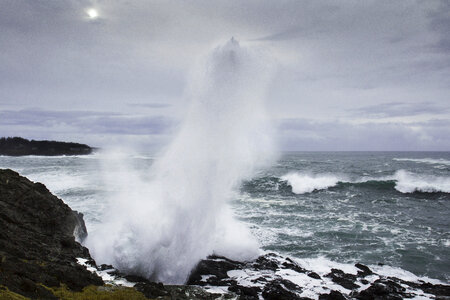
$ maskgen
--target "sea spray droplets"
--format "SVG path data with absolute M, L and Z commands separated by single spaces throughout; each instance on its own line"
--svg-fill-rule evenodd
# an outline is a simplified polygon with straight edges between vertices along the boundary
M 273 157 L 273 149 L 271 127 L 267 120 L 262 101 L 270 72 L 267 61 L 249 49 L 241 47 L 234 39 L 222 46 L 216 47 L 194 74 L 187 96 L 191 102 L 191 107 L 179 132 L 160 159 L 152 167 L 153 180 L 149 183 L 134 175 L 131 185 L 124 188 L 125 193 L 119 193 L 110 213 L 111 218 L 100 230 L 92 234 L 89 240 L 91 249 L 97 261 L 111 263 L 123 271 L 143 275 L 149 278 L 169 283 L 183 283 L 191 270 L 199 260 L 213 253 L 236 259 L 250 259 L 258 254 L 258 246 L 246 227 L 234 220 L 227 204 L 232 191 L 258 168 L 265 166 Z M 127 173 L 135 172 L 128 168 Z

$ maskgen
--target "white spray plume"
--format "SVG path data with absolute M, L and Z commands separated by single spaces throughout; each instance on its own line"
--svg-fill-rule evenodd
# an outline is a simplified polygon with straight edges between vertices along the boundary
M 183 283 L 198 261 L 213 253 L 241 260 L 254 258 L 259 252 L 257 241 L 251 236 L 248 228 L 234 219 L 227 203 L 242 180 L 250 176 L 258 169 L 273 161 L 275 152 L 273 147 L 272 130 L 264 109 L 264 95 L 270 76 L 270 63 L 263 54 L 241 46 L 236 40 L 232 39 L 223 45 L 215 48 L 193 74 L 190 87 L 186 96 L 191 102 L 191 107 L 179 132 L 164 153 L 152 167 L 150 179 L 144 179 L 136 175 L 128 168 L 122 168 L 124 177 L 112 181 L 118 186 L 124 186 L 111 205 L 111 211 L 106 214 L 110 219 L 91 234 L 87 242 L 96 260 L 102 263 L 109 263 L 126 272 L 138 274 L 167 283 Z

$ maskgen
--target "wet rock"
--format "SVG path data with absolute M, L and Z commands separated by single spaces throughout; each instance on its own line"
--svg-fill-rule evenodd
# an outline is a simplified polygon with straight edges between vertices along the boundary
M 170 295 L 169 291 L 167 291 L 162 283 L 158 283 L 150 282 L 149 281 L 144 279 L 143 281 L 139 282 L 134 286 L 136 290 L 137 290 L 142 293 L 148 298 L 154 299 L 155 298 L 164 296 L 168 296 Z M 137 280 L 141 278 L 130 278 Z
M 267 300 L 290 300 L 303 299 L 296 292 L 301 292 L 301 288 L 297 285 L 287 280 L 274 280 L 267 284 L 264 289 L 262 293 L 263 298 Z
M 101 271 L 113 269 L 113 266 L 111 265 L 103 264 L 99 266 L 99 270 L 103 270 Z
M 228 288 L 229 291 L 233 292 L 237 295 L 239 295 L 239 299 L 244 300 L 255 300 L 260 299 L 258 295 L 261 291 L 261 289 L 257 287 L 247 287 L 239 285 L 233 285 Z
M 229 278 L 227 273 L 228 271 L 241 269 L 244 265 L 244 263 L 238 262 L 228 259 L 224 257 L 216 256 L 210 256 L 205 260 L 200 261 L 191 273 L 187 281 L 187 285 L 204 285 L 208 284 L 217 285 L 221 285 L 222 280 Z M 206 281 L 202 281 L 202 275 L 211 277 Z
M 423 283 L 419 285 L 419 288 L 423 290 L 426 293 L 432 294 L 438 297 L 441 296 L 449 297 L 446 299 L 450 299 L 450 286 L 448 285 L 435 284 L 435 285 L 428 283 Z
M 312 278 L 317 279 L 321 279 L 320 275 L 316 274 L 318 273 L 313 272 L 309 272 L 307 275 Z
M 373 273 L 370 269 L 370 268 L 362 264 L 358 263 L 354 265 L 360 270 L 357 273 L 358 276 L 361 277 L 365 277 L 369 275 L 372 275 Z
M 253 265 L 252 265 L 255 270 L 270 270 L 275 271 L 279 268 L 278 263 L 278 262 L 270 257 L 275 255 L 268 254 L 268 255 L 258 257 L 254 262 Z
M 359 285 L 355 284 L 357 277 L 356 275 L 345 273 L 341 270 L 337 269 L 331 269 L 330 273 L 325 276 L 329 277 L 333 280 L 332 281 L 338 284 L 347 289 L 351 290 L 355 289 L 359 287 Z
M 289 261 L 285 262 L 282 263 L 282 268 L 286 269 L 290 269 L 295 271 L 299 273 L 305 273 L 306 271 L 305 269 L 301 267 L 296 263 L 289 259 Z
M 323 294 L 319 295 L 319 300 L 346 300 L 347 298 L 338 291 L 334 291 L 334 290 L 327 294 Z
M 422 282 L 410 282 L 398 279 L 399 278 L 392 277 L 387 278 L 394 281 L 395 281 L 399 283 L 407 285 L 412 288 L 415 289 L 419 289 L 426 293 L 431 294 L 437 297 L 446 297 L 450 300 L 450 285 L 434 284 L 433 284 L 426 282 L 420 281 Z
M 406 289 L 397 283 L 391 280 L 387 279 L 378 279 L 367 289 L 353 295 L 355 298 L 363 300 L 380 299 L 390 299 L 394 300 L 398 299 L 411 298 L 414 296 L 413 295 L 406 293 Z
M 125 278 L 127 281 L 135 283 L 142 282 L 146 283 L 149 282 L 147 279 L 137 275 L 124 275 L 123 278 Z
M 157 299 L 191 300 L 213 300 L 236 299 L 236 296 L 231 294 L 220 294 L 210 293 L 200 288 L 195 286 L 179 285 L 166 285 L 165 288 L 169 293 L 170 297 L 169 298 L 165 297 L 160 297 Z
M 51 194 L 43 184 L 32 182 L 11 170 L 0 170 L 0 285 L 7 287 L 11 291 L 32 298 L 52 299 L 48 289 L 44 287 L 57 287 L 61 284 L 65 284 L 69 290 L 80 291 L 88 285 L 102 285 L 103 281 L 100 277 L 87 271 L 85 267 L 78 265 L 76 258 L 79 257 L 91 260 L 88 249 L 82 246 L 75 240 L 74 233 L 81 233 L 86 230 L 80 214 L 71 210 L 62 200 Z
M 369 282 L 368 280 L 362 279 L 361 278 L 360 282 L 365 285 L 366 284 L 370 283 Z

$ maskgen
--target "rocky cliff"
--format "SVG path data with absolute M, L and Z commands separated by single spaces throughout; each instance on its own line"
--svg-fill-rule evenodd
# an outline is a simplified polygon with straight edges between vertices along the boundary
M 74 232 L 78 234 L 78 238 L 82 239 L 86 234 L 82 215 L 72 210 L 58 198 L 50 193 L 43 184 L 32 182 L 11 170 L 0 170 L 0 287 L 7 288 L 11 291 L 29 297 L 50 299 L 55 297 L 47 287 L 58 287 L 64 284 L 69 290 L 80 291 L 88 285 L 103 285 L 102 279 L 77 263 L 76 257 L 80 257 L 91 260 L 88 249 L 82 246 L 75 240 Z

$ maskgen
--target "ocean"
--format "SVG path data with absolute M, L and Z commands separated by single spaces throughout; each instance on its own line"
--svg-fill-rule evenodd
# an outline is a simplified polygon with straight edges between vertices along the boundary
M 228 198 L 234 217 L 247 226 L 259 243 L 261 250 L 272 251 L 292 257 L 309 260 L 315 264 L 328 263 L 352 264 L 359 262 L 368 265 L 384 264 L 422 276 L 433 278 L 448 282 L 450 266 L 450 152 L 286 152 L 281 155 L 277 162 L 243 181 Z M 111 198 L 119 193 L 120 185 L 116 182 L 130 183 L 135 175 L 144 181 L 152 181 L 151 169 L 157 157 L 147 153 L 112 155 L 100 152 L 86 156 L 61 156 L 51 157 L 35 156 L 13 157 L 0 156 L 0 168 L 10 168 L 34 181 L 42 182 L 53 193 L 65 201 L 72 209 L 83 212 L 88 232 L 94 231 L 111 216 L 107 214 Z M 208 178 L 204 178 L 204 185 L 209 185 Z M 177 182 L 173 182 L 173 189 L 177 190 Z M 131 177 L 129 169 L 135 170 Z

